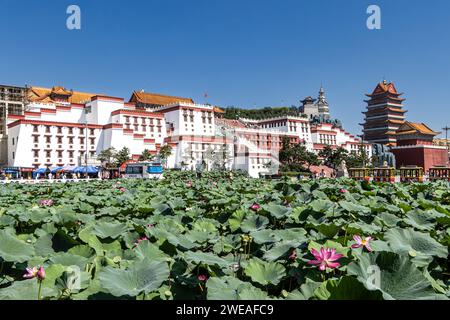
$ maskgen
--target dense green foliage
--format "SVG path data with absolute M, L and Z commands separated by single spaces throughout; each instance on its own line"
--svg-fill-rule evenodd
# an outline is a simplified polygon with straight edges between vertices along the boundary
M 22 185 L 16 184 L 0 186 L 0 299 L 37 299 L 38 280 L 22 278 L 26 267 L 44 266 L 47 276 L 42 282 L 41 298 L 46 299 L 356 299 L 447 299 L 450 294 L 448 248 L 450 244 L 450 191 L 447 183 L 401 184 L 379 184 L 361 183 L 348 180 L 327 180 L 296 183 L 289 180 L 276 181 L 247 178 L 243 175 L 224 173 L 205 173 L 201 179 L 195 179 L 193 172 L 168 172 L 163 180 L 123 180 L 118 183 L 93 181 L 86 183 L 39 185 Z M 335 248 L 342 256 L 339 267 L 323 271 L 307 262 L 313 259 L 310 249 Z M 353 235 L 372 236 L 372 253 L 363 248 L 352 249 Z M 373 287 L 371 280 L 374 267 L 379 273 L 379 283 Z M 73 270 L 80 270 L 79 282 L 73 280 Z M 39 204 L 41 199 L 53 199 L 53 204 Z M 250 209 L 257 202 L 261 208 Z
M 282 147 L 279 153 L 279 159 L 281 163 L 281 171 L 297 171 L 301 172 L 307 170 L 309 173 L 309 168 L 313 165 L 319 165 L 320 163 L 318 157 L 315 153 L 308 150 L 304 144 L 292 144 L 289 138 L 285 137 L 282 140 Z
M 225 112 L 224 117 L 228 119 L 234 119 L 243 118 L 256 119 L 256 120 L 276 117 L 289 116 L 301 116 L 301 114 L 298 107 L 294 106 L 289 107 L 268 107 L 256 109 L 248 109 L 232 107 L 228 107 L 224 109 Z
M 341 147 L 333 149 L 329 146 L 327 146 L 319 152 L 318 156 L 323 159 L 323 163 L 327 166 L 331 168 L 335 169 L 339 167 L 342 161 L 345 161 L 347 168 L 371 167 L 372 160 L 364 151 L 362 147 L 359 148 L 358 152 L 350 153 L 345 149 Z

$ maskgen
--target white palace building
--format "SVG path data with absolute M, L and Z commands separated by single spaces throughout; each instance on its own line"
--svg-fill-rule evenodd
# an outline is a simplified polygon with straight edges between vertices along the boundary
M 134 159 L 138 158 L 146 148 L 155 155 L 166 144 L 172 146 L 172 154 L 167 161 L 167 167 L 192 169 L 204 160 L 209 168 L 221 161 L 220 166 L 232 169 L 242 169 L 255 177 L 271 171 L 277 164 L 278 155 L 283 137 L 289 137 L 293 143 L 304 143 L 309 150 L 318 152 L 327 145 L 336 148 L 340 146 L 355 153 L 362 144 L 360 140 L 346 132 L 340 127 L 328 122 L 316 123 L 311 121 L 311 105 L 309 105 L 308 116 L 297 117 L 289 116 L 260 120 L 241 119 L 232 121 L 223 117 L 223 110 L 215 106 L 195 103 L 192 99 L 135 91 L 128 102 L 121 98 L 95 94 L 76 92 L 60 87 L 47 88 L 29 87 L 27 93 L 27 99 L 23 112 L 6 115 L 5 132 L 7 139 L 7 166 L 33 168 L 84 165 L 85 151 L 91 164 L 95 164 L 96 156 L 103 150 L 113 146 L 117 151 L 127 146 Z M 364 144 L 367 152 L 371 153 L 370 145 Z M 223 154 L 222 161 L 216 156 Z

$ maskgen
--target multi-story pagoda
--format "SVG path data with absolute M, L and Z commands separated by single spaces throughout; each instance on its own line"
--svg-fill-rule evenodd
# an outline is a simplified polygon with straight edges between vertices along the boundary
M 363 112 L 365 115 L 365 123 L 361 124 L 364 127 L 363 132 L 363 139 L 369 142 L 383 144 L 391 146 L 395 146 L 397 141 L 396 137 L 396 133 L 399 128 L 405 121 L 405 115 L 406 111 L 402 109 L 404 99 L 400 97 L 403 93 L 398 93 L 393 83 L 388 83 L 385 79 L 383 82 L 378 84 L 372 94 L 366 94 L 371 100 L 364 100 L 367 104 L 367 111 Z

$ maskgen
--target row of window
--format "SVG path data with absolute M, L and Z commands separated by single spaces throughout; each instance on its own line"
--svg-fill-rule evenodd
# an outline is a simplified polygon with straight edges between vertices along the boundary
M 271 123 L 261 125 L 262 128 L 272 128 L 286 126 L 287 124 L 287 122 L 285 121 L 281 122 Z
M 270 162 L 270 159 L 266 158 L 251 158 L 251 164 L 266 164 Z
M 50 150 L 44 150 L 43 153 L 44 157 L 49 158 L 51 158 L 52 154 L 52 151 Z M 61 158 L 63 157 L 63 152 L 65 152 L 61 150 L 57 150 L 59 151 L 55 151 L 56 155 L 56 157 Z M 73 159 L 74 157 L 74 151 L 69 150 L 69 151 L 65 151 L 66 152 L 67 152 L 68 158 Z M 39 158 L 40 152 L 39 150 L 33 150 L 33 156 L 34 158 Z M 80 157 L 84 157 L 85 156 L 85 152 L 84 151 L 80 151 L 78 152 Z M 91 157 L 94 157 L 96 153 L 95 151 L 91 151 L 90 154 Z M 36 162 L 37 159 L 35 159 Z
M 40 141 L 40 136 L 36 135 L 34 135 L 33 138 L 33 143 L 39 143 Z M 74 143 L 74 138 L 72 137 L 68 137 L 65 139 L 69 145 Z M 50 136 L 45 136 L 45 143 L 52 143 L 52 137 Z M 63 142 L 63 137 L 56 137 L 56 143 L 60 144 L 64 143 Z M 84 145 L 85 141 L 85 138 L 81 137 L 79 137 L 79 143 L 80 145 Z M 95 138 L 89 138 L 88 141 L 91 145 L 95 145 Z M 14 139 L 13 137 L 12 143 L 14 146 Z
M 255 134 L 257 135 L 240 134 L 239 136 L 248 140 L 252 140 L 256 141 L 260 140 L 261 141 L 269 140 L 273 142 L 277 142 L 282 141 L 282 138 L 277 136 L 270 136 Z
M 204 151 L 208 149 L 209 148 L 213 150 L 219 150 L 222 148 L 226 148 L 226 144 L 221 145 L 219 144 L 198 143 L 197 143 L 188 143 L 188 149 L 191 150 L 200 150 Z
M 37 125 L 33 125 L 33 131 L 34 133 L 38 133 L 39 131 L 39 126 Z M 57 126 L 57 134 L 62 134 L 63 132 L 63 127 L 59 126 Z M 84 135 L 85 131 L 85 129 L 83 128 L 78 128 L 78 132 L 80 135 Z M 45 133 L 51 133 L 51 126 L 45 126 Z M 73 127 L 69 127 L 68 130 L 68 134 L 74 134 L 74 129 Z M 89 129 L 89 134 L 91 135 L 95 135 L 95 129 L 91 129 L 93 128 Z
M 149 128 L 149 132 L 155 132 L 154 125 L 146 126 L 148 125 L 142 125 L 141 127 L 141 131 L 146 132 L 147 130 L 147 128 Z M 133 127 L 135 131 L 139 131 L 139 125 L 137 124 L 136 123 Z M 158 126 L 156 131 L 160 133 L 162 132 L 161 126 Z M 130 130 L 131 128 L 130 124 L 125 124 L 126 129 Z
M 139 117 L 135 117 L 125 116 L 125 123 L 128 124 L 130 123 L 130 120 L 132 117 L 134 125 L 135 124 L 147 124 L 147 119 L 144 117 L 139 118 L 142 120 L 140 122 L 138 121 Z M 153 118 L 149 118 L 149 124 L 152 125 L 154 124 L 154 120 Z M 155 119 L 157 125 L 161 125 L 161 119 Z
M 319 134 L 319 142 L 322 144 L 328 144 L 335 145 L 337 144 L 336 140 L 336 136 L 333 135 Z

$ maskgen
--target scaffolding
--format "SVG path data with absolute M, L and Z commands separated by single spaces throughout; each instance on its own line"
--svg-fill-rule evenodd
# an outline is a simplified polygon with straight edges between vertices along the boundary
M 6 85 L 0 85 L 0 165 L 3 165 L 7 163 L 7 121 L 8 115 L 23 115 L 27 104 L 27 86 L 23 87 L 12 86 Z

